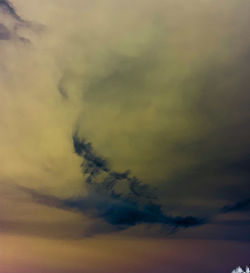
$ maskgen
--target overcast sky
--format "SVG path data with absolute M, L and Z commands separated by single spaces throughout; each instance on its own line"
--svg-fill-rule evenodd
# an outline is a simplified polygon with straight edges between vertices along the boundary
M 249 32 L 250 2 L 241 0 L 126 0 L 0 0 L 0 273 L 118 273 L 176 273 L 183 272 L 226 273 L 240 265 L 244 267 L 249 261 L 250 197 L 249 193 L 250 147 L 249 107 L 250 103 L 250 37 Z

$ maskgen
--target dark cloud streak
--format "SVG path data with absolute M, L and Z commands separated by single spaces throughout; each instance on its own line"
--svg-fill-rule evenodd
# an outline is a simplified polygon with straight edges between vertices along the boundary
M 30 43 L 30 42 L 29 38 L 25 37 L 19 35 L 19 30 L 22 29 L 27 29 L 27 28 L 33 31 L 38 32 L 42 31 L 45 27 L 41 25 L 40 24 L 28 21 L 22 18 L 17 12 L 15 8 L 12 4 L 12 3 L 6 0 L 0 0 L 0 15 L 6 15 L 8 16 L 4 16 L 3 20 L 8 19 L 6 20 L 11 22 L 10 26 L 7 27 L 5 23 L 1 21 L 2 18 L 0 17 L 0 40 L 10 40 L 15 39 L 24 43 Z
M 204 220 L 190 216 L 184 217 L 175 217 L 167 216 L 163 213 L 161 205 L 156 202 L 157 198 L 155 190 L 147 185 L 141 182 L 137 177 L 131 176 L 129 170 L 122 173 L 112 171 L 108 165 L 106 160 L 96 154 L 93 149 L 91 144 L 79 138 L 76 132 L 73 136 L 73 143 L 75 152 L 84 159 L 81 166 L 84 174 L 87 175 L 87 180 L 89 193 L 89 197 L 94 196 L 93 200 L 99 200 L 100 203 L 97 202 L 97 215 L 112 225 L 116 225 L 120 228 L 125 228 L 139 224 L 137 223 L 164 224 L 174 228 L 194 226 L 203 224 Z M 75 208 L 82 208 L 82 202 L 74 202 L 70 205 Z
M 25 19 L 24 21 L 17 13 L 13 5 L 9 1 L 5 0 L 0 0 L 0 7 L 2 11 L 8 14 L 13 18 L 19 22 L 21 23 L 25 23 Z
M 164 213 L 162 207 L 157 201 L 156 190 L 141 182 L 138 178 L 131 176 L 129 171 L 121 172 L 114 172 L 108 165 L 107 161 L 95 153 L 91 144 L 79 138 L 76 132 L 73 136 L 73 144 L 75 153 L 83 158 L 81 166 L 84 175 L 86 179 L 87 194 L 65 199 L 46 194 L 43 194 L 29 188 L 19 187 L 22 191 L 27 193 L 36 202 L 44 205 L 74 212 L 87 216 L 93 219 L 100 219 L 110 227 L 105 226 L 103 231 L 94 229 L 93 233 L 110 232 L 128 229 L 139 224 L 150 224 L 148 225 L 158 224 L 163 225 L 165 231 L 168 231 L 167 234 L 174 232 L 179 229 L 205 224 L 206 220 L 190 216 L 171 216 Z
M 235 203 L 231 205 L 224 206 L 222 209 L 223 214 L 224 213 L 235 212 L 233 211 L 237 212 L 250 210 L 250 198 L 247 199 L 243 200 L 242 200 Z
M 11 35 L 9 31 L 5 25 L 0 23 L 0 40 L 9 40 L 9 39 Z
M 167 230 L 171 233 L 181 228 L 186 228 L 205 224 L 206 220 L 196 218 L 191 216 L 183 217 L 173 217 L 164 215 L 161 210 L 161 206 L 153 204 L 149 204 L 144 206 L 140 206 L 136 203 L 126 202 L 125 201 L 113 198 L 106 198 L 96 194 L 89 195 L 85 197 L 64 199 L 61 199 L 51 195 L 41 194 L 34 190 L 23 187 L 18 188 L 27 193 L 36 202 L 47 206 L 74 212 L 79 213 L 94 219 L 99 218 L 111 226 L 104 232 L 116 231 L 123 230 L 134 226 L 138 224 L 161 224 L 165 226 Z M 101 233 L 100 229 L 97 233 Z

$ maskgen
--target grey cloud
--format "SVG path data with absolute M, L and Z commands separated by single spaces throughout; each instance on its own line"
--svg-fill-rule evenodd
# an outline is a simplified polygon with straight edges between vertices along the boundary
M 121 172 L 123 173 L 113 171 L 108 165 L 107 161 L 100 156 L 96 155 L 92 147 L 91 143 L 88 143 L 84 140 L 80 140 L 76 133 L 73 136 L 73 141 L 75 152 L 84 159 L 81 166 L 84 174 L 87 175 L 87 182 L 89 185 L 91 191 L 98 192 L 103 195 L 121 199 L 132 202 L 138 201 L 143 203 L 146 201 L 151 202 L 157 198 L 154 189 L 143 183 L 137 178 L 135 176 L 131 176 L 129 171 Z
M 222 212 L 226 213 L 230 212 L 245 211 L 250 210 L 250 198 L 247 198 L 247 199 L 239 201 L 233 204 L 225 206 L 222 208 Z
M 12 3 L 6 0 L 0 0 L 0 14 L 7 15 L 2 18 L 0 18 L 0 40 L 10 40 L 14 39 L 24 43 L 30 43 L 30 41 L 28 37 L 23 37 L 23 33 L 21 36 L 18 30 L 23 29 L 21 30 L 29 29 L 36 32 L 40 32 L 44 27 L 40 24 L 28 21 L 22 18 L 17 12 L 15 8 L 12 4 Z
M 108 165 L 107 161 L 95 153 L 91 144 L 79 139 L 77 132 L 73 136 L 73 141 L 75 152 L 83 158 L 82 167 L 83 174 L 87 176 L 86 180 L 88 185 L 88 195 L 85 199 L 79 198 L 64 201 L 64 206 L 81 211 L 95 207 L 95 214 L 110 224 L 117 227 L 118 229 L 122 229 L 130 227 L 140 223 L 144 223 L 155 224 L 155 223 L 167 225 L 174 229 L 182 227 L 187 227 L 204 224 L 205 221 L 191 216 L 183 217 L 174 217 L 165 215 L 162 210 L 162 206 L 157 203 L 157 199 L 156 190 L 141 182 L 138 178 L 131 176 L 129 171 L 121 173 L 113 171 Z
M 110 171 L 105 160 L 95 154 L 93 151 L 91 143 L 85 143 L 85 141 L 80 141 L 76 134 L 73 137 L 73 143 L 75 152 L 80 156 L 82 156 L 85 160 L 81 165 L 83 169 L 84 173 L 88 173 L 89 174 L 88 181 L 91 182 L 93 176 L 100 173 L 101 171 L 108 172 Z
M 132 226 L 141 223 L 159 223 L 174 227 L 173 230 L 176 228 L 193 226 L 202 224 L 213 221 L 211 216 L 205 220 L 197 218 L 191 216 L 187 217 L 175 217 L 167 216 L 163 213 L 162 208 L 157 199 L 156 191 L 147 185 L 144 184 L 135 177 L 131 177 L 130 172 L 118 173 L 112 171 L 108 166 L 107 161 L 95 154 L 91 144 L 79 139 L 76 132 L 73 137 L 74 148 L 76 153 L 84 159 L 82 166 L 83 173 L 87 176 L 87 180 L 89 184 L 89 192 L 106 198 L 104 202 L 99 206 L 103 209 L 98 212 L 100 216 L 112 225 L 118 225 Z M 239 159 L 221 161 L 220 164 L 215 164 L 213 169 L 221 173 L 229 172 L 238 174 L 240 172 L 244 173 L 248 170 L 247 166 L 249 161 L 248 157 L 243 157 Z M 225 206 L 222 211 L 218 210 L 213 212 L 215 216 L 222 212 L 237 211 L 249 209 L 250 199 L 245 200 L 229 206 Z M 78 200 L 67 204 L 73 208 L 81 208 L 83 204 Z M 105 208 L 105 202 L 108 202 L 109 206 Z M 118 190 L 123 186 L 121 193 Z M 124 189 L 126 184 L 127 190 Z
M 7 40 L 9 39 L 11 35 L 8 29 L 5 25 L 0 23 L 0 40 Z
M 103 221 L 104 225 L 104 230 L 96 230 L 92 233 L 110 232 L 128 229 L 139 224 L 149 224 L 151 225 L 158 224 L 162 225 L 171 233 L 181 228 L 185 228 L 202 225 L 206 223 L 205 219 L 198 218 L 191 216 L 176 216 L 166 215 L 163 211 L 161 204 L 158 204 L 157 199 L 156 190 L 141 182 L 138 178 L 131 176 L 129 171 L 123 172 L 115 172 L 109 167 L 107 161 L 95 153 L 91 144 L 83 140 L 80 140 L 76 132 L 73 136 L 73 142 L 75 153 L 84 159 L 81 166 L 84 176 L 86 176 L 87 196 L 79 196 L 63 199 L 51 195 L 43 194 L 31 189 L 20 187 L 21 190 L 29 194 L 35 202 L 43 204 L 47 206 L 80 213 L 93 219 L 99 219 Z
M 25 22 L 17 13 L 13 5 L 9 1 L 5 0 L 0 0 L 0 9 L 5 13 L 6 13 L 19 22 L 25 23 L 23 22 Z
M 82 214 L 93 219 L 99 219 L 104 221 L 102 224 L 105 229 L 98 229 L 92 230 L 92 234 L 90 230 L 86 231 L 89 236 L 98 233 L 106 233 L 124 230 L 139 224 L 160 224 L 165 226 L 165 230 L 169 230 L 168 234 L 173 232 L 181 228 L 187 228 L 193 226 L 197 226 L 205 224 L 206 220 L 196 218 L 191 216 L 183 217 L 165 216 L 161 210 L 161 206 L 153 204 L 141 205 L 135 202 L 134 203 L 120 199 L 102 196 L 96 193 L 89 194 L 85 197 L 83 197 L 64 199 L 58 198 L 54 196 L 45 194 L 41 194 L 36 191 L 23 187 L 19 187 L 22 191 L 27 193 L 36 202 L 51 207 L 53 207 Z M 83 230 L 83 236 L 85 233 Z

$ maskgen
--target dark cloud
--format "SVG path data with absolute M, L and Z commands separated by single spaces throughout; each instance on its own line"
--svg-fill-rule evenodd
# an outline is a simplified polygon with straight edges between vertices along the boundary
M 125 227 L 133 226 L 140 223 L 163 224 L 176 228 L 200 225 L 212 221 L 214 215 L 219 215 L 221 211 L 217 209 L 207 214 L 210 215 L 206 220 L 190 216 L 186 217 L 172 217 L 164 214 L 162 206 L 160 204 L 155 190 L 149 186 L 143 183 L 135 177 L 131 176 L 129 171 L 122 173 L 113 172 L 108 166 L 107 161 L 96 155 L 93 150 L 92 145 L 84 140 L 79 139 L 76 132 L 73 137 L 75 152 L 84 159 L 82 166 L 83 173 L 87 175 L 87 179 L 89 187 L 89 193 L 94 194 L 99 194 L 98 198 L 93 197 L 93 200 L 102 200 L 98 206 L 97 215 L 109 223 L 116 226 Z M 208 173 L 224 175 L 229 173 L 237 177 L 241 174 L 249 174 L 249 156 L 243 156 L 236 159 L 227 159 L 211 163 L 202 168 L 201 174 L 204 174 L 204 167 Z M 250 205 L 250 198 L 234 204 L 230 206 L 224 206 L 222 212 L 248 210 Z M 77 201 L 66 205 L 76 209 L 83 208 L 83 203 Z M 185 182 L 185 176 L 181 179 Z
M 141 182 L 138 178 L 131 176 L 129 171 L 121 173 L 112 171 L 108 165 L 106 160 L 96 154 L 93 149 L 91 143 L 79 139 L 76 132 L 73 136 L 73 142 L 75 153 L 83 158 L 83 162 L 81 165 L 83 173 L 86 177 L 87 195 L 64 199 L 49 195 L 43 194 L 31 189 L 20 187 L 21 190 L 29 194 L 35 202 L 49 206 L 71 211 L 85 215 L 93 219 L 101 219 L 106 225 L 104 230 L 95 230 L 95 233 L 116 231 L 120 230 L 124 230 L 139 224 L 159 224 L 165 226 L 165 231 L 173 232 L 181 228 L 187 228 L 204 224 L 206 220 L 190 216 L 172 216 L 164 214 L 162 206 L 157 201 L 156 190 Z
M 117 198 L 121 198 L 127 201 L 131 201 L 132 202 L 140 200 L 141 201 L 151 201 L 156 199 L 155 190 L 147 185 L 142 183 L 139 179 L 134 176 L 131 176 L 128 170 L 122 173 L 113 171 L 108 165 L 107 161 L 95 153 L 92 147 L 92 144 L 78 138 L 77 134 L 73 134 L 73 143 L 75 152 L 84 159 L 81 165 L 83 173 L 87 176 L 87 181 L 90 186 L 90 191 L 98 192 L 103 195 Z
M 136 225 L 142 223 L 167 225 L 173 229 L 182 228 L 204 224 L 204 220 L 190 216 L 184 217 L 174 217 L 163 214 L 161 205 L 157 203 L 157 199 L 156 190 L 141 182 L 138 178 L 131 176 L 129 171 L 123 172 L 115 172 L 109 167 L 107 161 L 95 153 L 91 144 L 79 138 L 76 132 L 73 136 L 73 143 L 75 152 L 83 158 L 82 167 L 83 172 L 86 177 L 88 193 L 86 197 L 82 197 L 73 199 L 62 200 L 60 206 L 65 209 L 69 209 L 89 214 L 95 217 L 99 217 L 109 224 L 116 227 L 118 230 L 128 228 Z M 58 200 L 52 201 L 58 204 Z M 49 198 L 49 203 L 52 203 Z
M 9 39 L 11 35 L 7 27 L 4 25 L 0 23 L 0 40 L 7 40 Z
M 139 179 L 134 176 L 131 176 L 129 171 L 121 172 L 123 173 L 113 171 L 108 165 L 107 161 L 94 153 L 91 143 L 88 143 L 84 140 L 80 140 L 76 133 L 73 136 L 73 141 L 75 152 L 84 159 L 81 165 L 83 173 L 87 176 L 87 180 L 89 187 L 90 192 L 96 192 L 104 196 L 121 199 L 125 201 L 134 202 L 151 202 L 156 199 L 155 190 L 147 185 L 142 183 Z
M 240 201 L 237 202 L 231 205 L 224 206 L 222 209 L 222 212 L 226 213 L 230 212 L 245 211 L 250 210 L 250 198 Z
M 60 94 L 64 99 L 68 99 L 68 94 L 66 89 L 64 85 L 64 79 L 61 79 L 59 82 L 58 86 L 58 90 Z
M 9 1 L 5 0 L 0 0 L 0 9 L 4 12 L 6 13 L 19 22 L 25 23 L 23 22 L 25 22 L 17 13 L 13 5 Z
M 88 181 L 89 182 L 91 182 L 93 176 L 100 173 L 102 171 L 106 172 L 110 172 L 109 168 L 107 167 L 107 163 L 103 158 L 99 157 L 94 153 L 92 148 L 91 143 L 87 143 L 84 141 L 80 141 L 77 136 L 76 133 L 73 137 L 73 139 L 74 149 L 77 154 L 85 159 L 83 163 L 82 162 L 82 166 L 84 173 L 89 174 Z
M 1 19 L 0 17 L 0 40 L 9 40 L 12 38 L 24 43 L 30 43 L 30 42 L 29 38 L 21 36 L 19 32 L 20 29 L 24 30 L 28 28 L 29 29 L 33 31 L 38 32 L 42 31 L 44 28 L 43 26 L 37 23 L 31 22 L 24 19 L 18 14 L 15 8 L 12 4 L 12 3 L 6 0 L 0 0 L 0 14 L 7 15 L 3 20 L 8 19 L 6 20 L 10 23 L 7 29 L 6 25 L 1 22 L 2 17 Z
M 21 190 L 29 194 L 35 202 L 51 207 L 55 207 L 61 209 L 80 213 L 93 219 L 97 218 L 102 220 L 109 225 L 105 226 L 105 230 L 96 230 L 91 234 L 123 230 L 134 226 L 138 224 L 163 224 L 169 232 L 173 232 L 180 228 L 188 228 L 188 227 L 201 225 L 205 223 L 205 219 L 199 219 L 191 216 L 183 217 L 173 217 L 164 215 L 160 205 L 152 204 L 139 205 L 139 203 L 126 201 L 118 198 L 105 197 L 94 193 L 89 194 L 85 197 L 64 199 L 58 198 L 54 196 L 38 193 L 38 192 L 27 188 L 21 187 Z M 88 236 L 91 233 L 89 229 Z

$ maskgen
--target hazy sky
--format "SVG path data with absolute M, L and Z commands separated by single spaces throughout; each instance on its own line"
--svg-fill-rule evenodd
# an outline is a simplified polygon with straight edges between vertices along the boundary
M 177 273 L 181 272 L 226 273 L 237 267 L 249 264 L 250 214 L 250 126 L 250 76 L 250 2 L 242 0 L 69 0 L 0 0 L 0 273 Z

